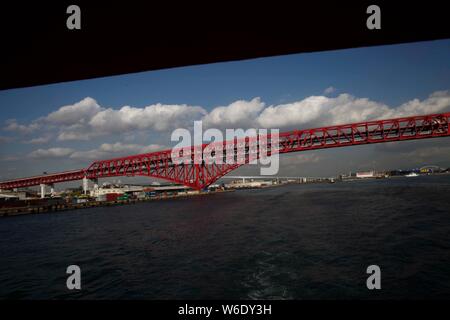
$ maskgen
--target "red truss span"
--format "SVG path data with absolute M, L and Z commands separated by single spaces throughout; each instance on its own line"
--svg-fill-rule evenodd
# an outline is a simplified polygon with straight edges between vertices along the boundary
M 118 176 L 146 176 L 163 179 L 182 184 L 197 189 L 202 189 L 215 182 L 216 180 L 242 165 L 260 157 L 262 146 L 259 141 L 246 138 L 245 139 L 223 142 L 224 159 L 230 156 L 235 159 L 243 157 L 244 161 L 237 164 L 230 164 L 224 160 L 223 164 L 211 163 L 205 160 L 205 154 L 208 158 L 208 153 L 203 154 L 203 161 L 192 161 L 196 151 L 202 153 L 208 145 L 204 145 L 191 148 L 191 160 L 180 164 L 172 160 L 172 150 L 167 150 L 93 162 L 88 168 L 6 181 L 0 183 L 0 189 L 8 189 L 79 180 L 85 178 L 94 179 Z M 450 136 L 450 129 L 449 125 L 450 113 L 406 117 L 394 119 L 369 121 L 343 125 L 339 125 L 310 129 L 285 132 L 279 134 L 278 147 L 272 148 L 270 140 L 266 146 L 267 153 L 284 153 L 329 148 L 369 144 Z M 182 155 L 187 150 L 179 149 L 174 154 Z M 250 141 L 256 141 L 256 150 L 250 146 Z M 212 151 L 209 156 L 215 156 Z

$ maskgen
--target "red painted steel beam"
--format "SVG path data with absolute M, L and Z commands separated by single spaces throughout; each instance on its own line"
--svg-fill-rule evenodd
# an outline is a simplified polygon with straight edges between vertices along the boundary
M 272 150 L 269 142 L 268 147 L 269 153 L 285 153 L 330 148 L 409 140 L 425 139 L 450 136 L 450 113 L 406 117 L 402 118 L 370 121 L 302 130 L 298 130 L 280 133 L 278 147 Z M 155 152 L 93 162 L 88 168 L 77 170 L 6 181 L 0 183 L 0 188 L 8 189 L 79 180 L 85 177 L 92 179 L 119 176 L 146 176 L 163 179 L 198 189 L 204 188 L 243 164 L 194 164 L 193 161 L 183 164 L 172 164 L 172 150 L 164 150 Z M 216 143 L 224 148 L 225 154 L 230 153 L 232 157 L 245 156 L 245 163 L 250 162 L 250 143 L 254 137 Z M 191 152 L 191 161 L 194 157 L 194 152 L 203 152 L 208 143 L 201 146 L 193 147 L 189 150 L 179 148 L 176 152 Z M 257 153 L 252 155 L 256 159 L 260 157 L 259 143 Z M 226 149 L 227 144 L 232 149 Z M 240 145 L 244 149 L 238 149 Z

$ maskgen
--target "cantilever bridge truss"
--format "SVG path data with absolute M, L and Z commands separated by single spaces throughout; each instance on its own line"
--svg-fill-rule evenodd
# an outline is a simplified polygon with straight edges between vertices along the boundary
M 205 157 L 205 152 L 209 148 L 207 144 L 191 147 L 189 161 L 177 162 L 172 159 L 173 154 L 182 155 L 187 149 L 171 150 L 166 150 L 106 160 L 95 161 L 88 168 L 4 181 L 0 183 L 0 189 L 9 189 L 79 180 L 84 178 L 93 179 L 120 176 L 147 176 L 166 180 L 185 185 L 197 189 L 205 188 L 226 174 L 244 164 L 261 157 L 263 146 L 266 154 L 297 152 L 310 150 L 409 140 L 424 139 L 450 136 L 450 113 L 438 114 L 379 120 L 301 130 L 297 130 L 280 133 L 275 145 L 270 136 L 266 137 L 267 143 L 262 144 L 257 138 L 256 142 L 249 137 L 239 140 L 219 142 L 223 145 L 223 161 L 207 161 L 203 158 L 199 161 L 194 161 L 197 150 Z M 209 153 L 209 158 L 213 158 L 216 148 Z M 235 159 L 234 164 L 224 159 Z M 236 161 L 239 157 L 244 161 Z

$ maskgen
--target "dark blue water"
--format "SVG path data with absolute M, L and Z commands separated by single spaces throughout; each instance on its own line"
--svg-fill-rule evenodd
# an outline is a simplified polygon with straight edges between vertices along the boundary
M 21 216 L 0 219 L 0 297 L 14 299 L 267 299 L 381 299 L 450 298 L 450 175 L 311 185 L 292 185 L 260 190 L 250 190 L 180 199 L 141 203 L 134 205 L 88 209 L 61 213 Z M 72 264 L 80 265 L 82 272 L 82 291 L 74 292 L 66 290 L 66 267 Z M 381 291 L 369 291 L 366 287 L 366 267 L 375 263 L 381 267 Z

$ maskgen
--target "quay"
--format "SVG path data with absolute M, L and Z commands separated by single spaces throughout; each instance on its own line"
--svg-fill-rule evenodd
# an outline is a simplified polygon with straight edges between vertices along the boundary
M 220 193 L 233 192 L 234 190 L 230 190 L 218 190 L 205 192 L 201 191 L 197 193 L 182 193 L 166 195 L 163 194 L 152 197 L 121 200 L 107 201 L 89 201 L 81 203 L 65 203 L 42 205 L 18 207 L 0 208 L 0 217 L 7 217 L 31 214 L 48 213 L 57 212 L 96 207 L 103 207 L 134 204 L 141 202 L 146 202 L 179 198 L 186 198 L 194 196 L 199 196 Z

